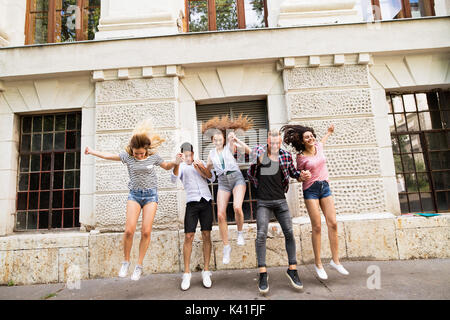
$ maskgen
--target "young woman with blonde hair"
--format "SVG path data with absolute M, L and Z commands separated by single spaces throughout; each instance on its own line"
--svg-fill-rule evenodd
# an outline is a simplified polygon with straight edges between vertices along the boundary
M 226 209 L 231 195 L 233 193 L 233 206 L 238 233 L 237 244 L 241 246 L 245 244 L 243 229 L 244 217 L 242 209 L 242 205 L 246 190 L 246 183 L 238 164 L 234 156 L 238 148 L 242 150 L 247 154 L 251 152 L 250 148 L 235 135 L 235 130 L 246 131 L 252 127 L 253 121 L 249 118 L 241 115 L 237 118 L 232 120 L 227 116 L 221 117 L 215 117 L 206 122 L 202 128 L 202 133 L 210 137 L 214 147 L 209 153 L 207 163 L 207 170 L 215 169 L 218 178 L 217 207 L 219 229 L 224 246 L 223 251 L 223 264 L 228 264 L 230 261 L 231 247 L 228 240 L 228 230 Z
M 130 180 L 128 186 L 130 191 L 129 192 L 126 210 L 126 223 L 124 237 L 124 259 L 119 273 L 119 277 L 126 277 L 127 275 L 130 263 L 130 254 L 132 246 L 134 234 L 140 213 L 142 208 L 143 215 L 142 217 L 141 238 L 139 248 L 139 259 L 131 278 L 136 281 L 139 280 L 143 269 L 143 261 L 150 242 L 152 227 L 157 209 L 158 200 L 157 183 L 157 178 L 155 166 L 159 166 L 166 170 L 171 170 L 182 160 L 177 158 L 174 162 L 164 161 L 156 152 L 157 148 L 165 141 L 159 135 L 153 132 L 150 120 L 144 120 L 138 124 L 134 131 L 126 149 L 118 154 L 93 150 L 89 147 L 86 147 L 85 152 L 86 156 L 90 154 L 106 160 L 122 161 L 127 167 Z

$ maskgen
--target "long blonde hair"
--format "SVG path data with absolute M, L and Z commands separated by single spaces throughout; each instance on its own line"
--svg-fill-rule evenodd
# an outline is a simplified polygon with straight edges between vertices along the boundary
M 147 150 L 147 155 L 153 155 L 157 151 L 156 149 L 166 140 L 162 138 L 154 131 L 151 119 L 145 119 L 138 123 L 132 133 L 132 136 L 127 147 L 124 149 L 133 157 L 133 149 L 138 149 L 143 148 Z

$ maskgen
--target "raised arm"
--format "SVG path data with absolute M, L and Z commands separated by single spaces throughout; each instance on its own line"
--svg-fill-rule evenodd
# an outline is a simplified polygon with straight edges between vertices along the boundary
M 335 125 L 331 124 L 328 129 L 327 133 L 322 137 L 321 142 L 324 146 L 326 142 L 330 135 L 333 134 L 334 130 L 334 126 Z
M 176 162 L 176 164 L 173 169 L 173 174 L 176 176 L 180 175 L 179 174 L 179 167 L 182 160 L 183 155 L 182 153 L 178 153 L 176 157 L 175 164 Z
M 177 154 L 177 155 L 174 161 L 164 161 L 159 164 L 160 167 L 166 170 L 171 170 L 175 168 L 175 166 L 179 165 L 181 162 L 182 158 L 180 154 Z
M 244 149 L 244 150 L 246 154 L 250 154 L 251 152 L 251 150 L 249 146 L 238 138 L 233 131 L 228 136 L 228 140 L 230 148 L 233 148 L 234 145 L 238 146 Z M 234 154 L 234 150 L 232 149 L 231 150 Z
M 209 154 L 208 157 L 206 167 L 208 171 L 211 171 L 213 168 L 213 163 Z
M 85 150 L 85 154 L 87 155 L 91 155 L 107 160 L 119 161 L 121 160 L 119 156 L 119 155 L 107 152 L 96 151 L 96 150 L 89 148 L 91 147 L 86 147 Z
M 213 176 L 213 175 L 210 169 L 209 171 L 200 160 L 195 160 L 193 164 L 194 166 L 194 167 L 201 176 L 207 179 L 211 179 Z

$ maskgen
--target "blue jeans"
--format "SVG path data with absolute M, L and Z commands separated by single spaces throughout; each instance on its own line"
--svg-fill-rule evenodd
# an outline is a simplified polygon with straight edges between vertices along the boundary
M 158 197 L 157 188 L 153 188 L 151 189 L 138 189 L 130 190 L 128 197 L 128 200 L 131 200 L 136 202 L 142 207 L 144 207 L 147 203 L 152 202 L 154 202 L 158 203 Z
M 285 238 L 285 247 L 287 252 L 289 265 L 297 265 L 296 256 L 296 247 L 292 224 L 292 220 L 286 199 L 274 200 L 261 200 L 257 199 L 257 237 L 255 242 L 258 267 L 266 267 L 266 243 L 268 228 L 270 217 L 270 212 L 273 212 L 281 227 Z
M 309 189 L 303 190 L 303 195 L 305 200 L 314 199 L 321 199 L 332 195 L 328 182 L 324 180 L 325 181 L 316 181 L 308 188 Z

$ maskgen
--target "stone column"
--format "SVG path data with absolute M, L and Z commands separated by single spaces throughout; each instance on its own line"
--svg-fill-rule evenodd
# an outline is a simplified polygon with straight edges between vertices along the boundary
M 344 23 L 356 22 L 360 21 L 357 10 L 355 8 L 356 0 L 316 0 L 312 1 L 308 0 L 286 0 L 281 4 L 278 25 L 282 27 L 319 24 Z
M 126 1 L 118 0 L 101 0 L 101 17 L 99 22 L 98 31 L 95 36 L 95 40 L 130 37 L 140 37 L 160 35 L 175 34 L 181 31 L 182 24 L 182 20 L 184 13 L 184 0 L 151 0 L 153 1 L 141 0 Z
M 0 185 L 0 236 L 11 234 L 14 228 L 14 215 L 16 207 L 16 183 L 18 167 L 18 160 L 19 131 L 20 125 L 18 116 L 14 114 L 8 105 L 3 95 L 5 89 L 2 81 L 0 81 L 0 150 L 2 150 L 2 157 L 0 157 L 0 181 L 3 181 Z
M 385 212 L 397 213 L 398 201 L 395 186 L 393 156 L 386 153 L 385 145 L 389 142 L 389 129 L 378 122 L 377 113 L 371 88 L 369 82 L 368 64 L 371 59 L 368 54 L 313 56 L 294 58 L 285 58 L 283 62 L 283 73 L 288 113 L 288 123 L 299 124 L 314 128 L 318 140 L 324 136 L 330 124 L 335 124 L 335 133 L 328 139 L 325 150 L 330 177 L 330 183 L 338 214 L 380 213 Z M 301 190 L 301 184 L 298 184 L 300 215 L 307 215 Z
M 174 66 L 163 66 L 113 70 L 98 70 L 94 72 L 96 102 L 95 115 L 95 149 L 119 154 L 126 147 L 137 123 L 146 118 L 152 119 L 155 131 L 166 140 L 157 152 L 165 160 L 172 161 L 179 147 L 178 87 L 180 67 Z M 119 161 L 107 161 L 95 157 L 94 197 L 95 227 L 101 234 L 93 235 L 89 242 L 91 256 L 90 269 L 91 276 L 107 277 L 116 275 L 123 259 L 122 242 L 125 227 L 129 177 L 126 166 Z M 170 172 L 157 167 L 159 201 L 156 216 L 154 220 L 150 246 L 144 261 L 144 272 L 179 272 L 178 231 L 180 227 L 178 219 L 178 191 L 170 180 Z M 133 263 L 137 260 L 140 228 L 142 217 L 141 213 L 131 254 Z M 106 267 L 105 260 L 109 261 Z
M 15 46 L 19 46 L 24 45 L 25 41 L 25 34 L 24 30 L 25 28 L 26 6 L 26 0 L 0 0 L 0 47 Z

